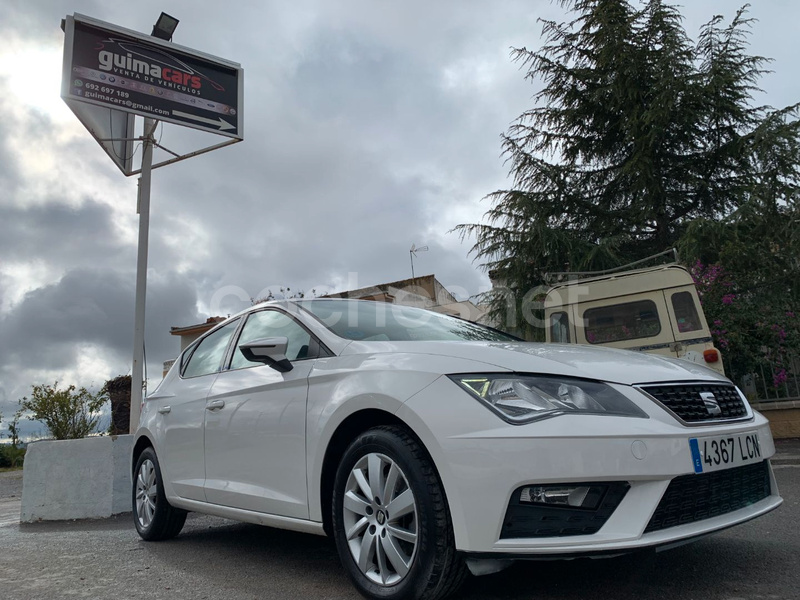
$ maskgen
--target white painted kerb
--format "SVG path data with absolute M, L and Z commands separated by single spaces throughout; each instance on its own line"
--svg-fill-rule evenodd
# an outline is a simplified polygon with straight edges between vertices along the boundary
M 132 435 L 87 438 L 78 440 L 46 441 L 35 442 L 28 445 L 24 464 L 22 497 L 20 521 L 59 520 L 102 518 L 131 510 L 131 488 L 130 459 L 133 441 Z

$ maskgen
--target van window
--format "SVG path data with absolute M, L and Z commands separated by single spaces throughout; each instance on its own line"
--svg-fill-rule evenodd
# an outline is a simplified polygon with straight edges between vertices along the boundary
M 583 318 L 586 338 L 589 343 L 596 344 L 657 336 L 661 332 L 661 327 L 656 306 L 651 299 L 633 302 L 593 308 L 585 311 Z
M 671 298 L 679 332 L 688 332 L 701 330 L 700 321 L 694 300 L 690 292 L 685 291 L 674 293 Z
M 555 343 L 570 343 L 569 323 L 567 313 L 565 312 L 558 312 L 552 314 L 550 318 L 551 337 L 551 341 Z

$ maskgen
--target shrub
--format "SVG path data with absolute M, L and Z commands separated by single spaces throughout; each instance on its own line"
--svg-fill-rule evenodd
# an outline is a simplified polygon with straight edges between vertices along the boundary
M 64 389 L 58 389 L 58 381 L 52 386 L 45 384 L 32 386 L 31 398 L 25 397 L 20 401 L 22 408 L 30 412 L 29 419 L 43 422 L 53 438 L 58 440 L 82 438 L 97 432 L 100 415 L 100 410 L 107 400 L 107 394 L 102 390 L 95 394 L 82 387 L 71 385 Z

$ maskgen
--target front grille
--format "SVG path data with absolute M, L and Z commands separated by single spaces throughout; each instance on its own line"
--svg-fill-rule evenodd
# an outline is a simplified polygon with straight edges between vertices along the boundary
M 682 476 L 673 479 L 645 530 L 646 533 L 695 522 L 732 512 L 756 503 L 770 495 L 770 483 L 768 461 L 762 461 L 754 464 L 705 474 L 697 474 Z
M 653 385 L 641 386 L 641 389 L 652 396 L 685 422 L 692 423 L 709 421 L 739 419 L 747 416 L 747 409 L 745 403 L 733 385 L 725 384 L 699 384 L 663 385 Z M 706 403 L 701 395 L 709 392 L 713 394 L 713 400 L 710 408 Z M 713 401 L 719 406 L 719 411 L 714 410 Z

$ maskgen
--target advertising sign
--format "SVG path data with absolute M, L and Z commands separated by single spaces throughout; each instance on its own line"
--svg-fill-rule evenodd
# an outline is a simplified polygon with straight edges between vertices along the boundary
M 76 14 L 65 21 L 65 46 L 61 96 L 71 107 L 78 101 L 206 131 L 237 139 L 243 138 L 242 91 L 242 69 L 238 64 L 214 57 L 168 42 Z

